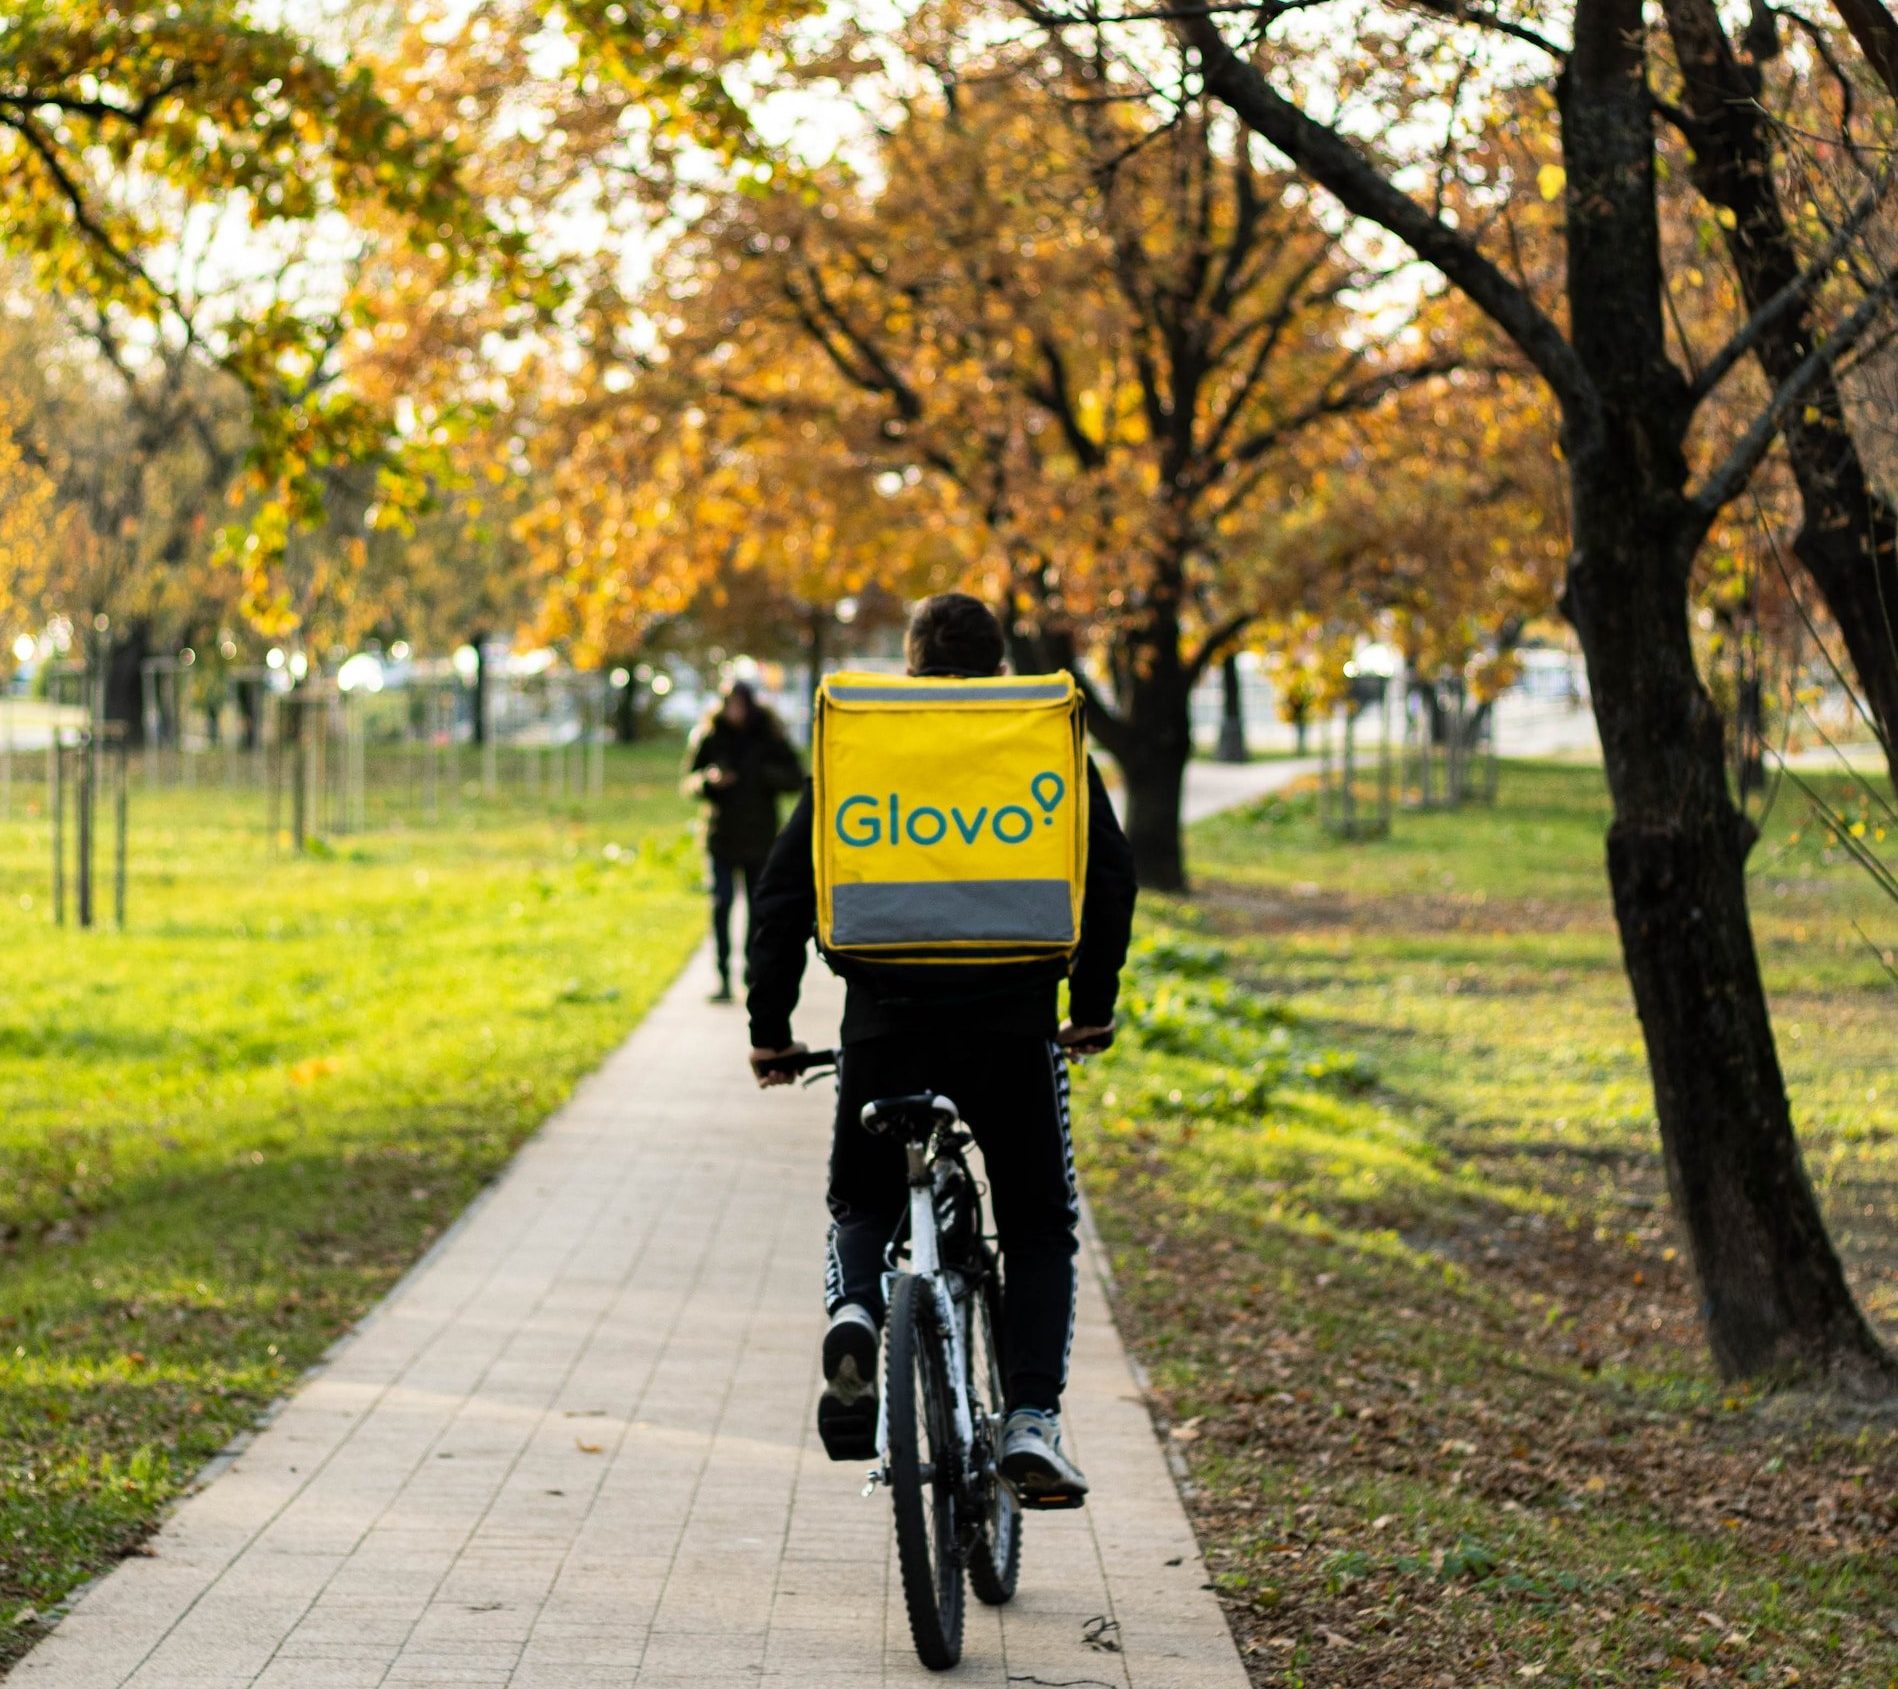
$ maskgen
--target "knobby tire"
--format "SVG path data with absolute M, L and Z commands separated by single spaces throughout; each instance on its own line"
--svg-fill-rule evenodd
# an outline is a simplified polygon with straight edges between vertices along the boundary
M 888 1320 L 886 1399 L 889 1431 L 889 1466 L 900 1572 L 913 1640 L 921 1663 L 933 1670 L 947 1670 L 960 1660 L 964 1617 L 963 1567 L 958 1556 L 956 1517 L 956 1443 L 946 1338 L 936 1329 L 929 1286 L 910 1274 L 897 1279 Z

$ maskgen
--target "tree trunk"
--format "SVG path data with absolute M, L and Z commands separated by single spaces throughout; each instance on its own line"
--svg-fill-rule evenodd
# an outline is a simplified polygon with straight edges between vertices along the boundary
M 151 654 L 151 629 L 147 621 L 130 621 L 114 633 L 107 650 L 104 683 L 104 720 L 120 724 L 127 746 L 143 746 L 145 735 L 143 664 Z M 165 721 L 160 722 L 161 743 L 165 737 Z
M 476 655 L 472 683 L 472 743 L 477 746 L 485 746 L 489 733 L 488 706 L 490 677 L 486 652 L 487 632 L 478 630 L 470 636 L 469 642 Z
M 1781 1379 L 1804 1374 L 1855 1384 L 1898 1379 L 1854 1303 L 1799 1155 L 1746 906 L 1744 867 L 1753 832 L 1727 793 L 1722 722 L 1696 671 L 1687 618 L 1687 562 L 1665 537 L 1678 529 L 1679 504 L 1669 497 L 1631 498 L 1636 465 L 1625 461 L 1618 476 L 1576 475 L 1576 551 L 1564 605 L 1583 643 L 1615 812 L 1607 840 L 1608 869 L 1624 958 L 1646 1044 L 1669 1186 L 1692 1251 L 1712 1353 L 1725 1377 Z
M 248 677 L 236 681 L 234 691 L 242 725 L 240 747 L 247 752 L 257 751 L 261 739 L 264 686 L 260 680 Z
M 609 719 L 615 743 L 628 744 L 635 742 L 639 734 L 639 708 L 638 703 L 639 681 L 634 677 L 635 661 L 629 657 L 619 666 L 625 669 L 628 677 L 625 685 L 614 689 L 611 698 Z
M 1190 703 L 1191 679 L 1181 658 L 1178 622 L 1164 611 L 1155 611 L 1146 625 L 1132 632 L 1126 643 L 1126 661 L 1120 665 L 1120 732 L 1115 743 L 1104 742 L 1121 767 L 1126 789 L 1126 827 L 1140 886 L 1154 890 L 1181 892 L 1188 888 L 1182 829 L 1182 788 L 1191 750 Z
M 1698 674 L 1689 631 L 1689 576 L 1708 518 L 1685 498 L 1689 392 L 1667 351 L 1649 93 L 1639 0 L 1605 0 L 1577 14 L 1576 48 L 1558 90 L 1567 174 L 1567 284 L 1576 353 L 1595 381 L 1596 403 L 1564 420 L 1576 544 L 1563 605 L 1583 643 L 1614 812 L 1607 839 L 1608 870 L 1626 967 L 1644 1035 L 1669 1186 L 1693 1256 L 1711 1350 L 1723 1375 L 1780 1379 L 1801 1374 L 1898 1381 L 1852 1298 L 1800 1160 L 1748 914 L 1743 867 L 1753 833 L 1728 794 L 1723 723 Z
M 1222 698 L 1222 715 L 1217 750 L 1218 760 L 1224 763 L 1241 764 L 1248 762 L 1250 755 L 1246 740 L 1241 683 L 1237 652 L 1229 652 L 1221 664 Z
M 811 605 L 807 615 L 807 700 L 812 733 L 816 719 L 818 693 L 823 677 L 826 654 L 825 632 L 830 613 L 826 607 Z

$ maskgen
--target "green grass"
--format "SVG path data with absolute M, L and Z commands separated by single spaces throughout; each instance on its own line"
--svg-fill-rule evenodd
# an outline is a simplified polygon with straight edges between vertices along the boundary
M 1705 1364 L 1690 1281 L 1667 1209 L 1644 1063 L 1603 886 L 1601 777 L 1588 768 L 1510 766 L 1497 809 L 1401 817 L 1389 841 L 1346 846 L 1320 834 L 1308 799 L 1272 800 L 1196 829 L 1196 897 L 1146 902 L 1127 1001 L 1130 1036 L 1083 1081 L 1083 1169 L 1115 1257 L 1124 1312 L 1192 1473 L 1194 1511 L 1256 1682 L 1277 1684 L 1774 1683 L 1888 1686 L 1898 1681 L 1898 1442 L 1891 1425 L 1722 1389 Z M 1892 942 L 1898 915 L 1801 815 L 1789 793 L 1756 854 L 1752 899 L 1803 1146 L 1861 1300 L 1898 1341 L 1898 991 L 1852 925 Z
M 455 785 L 438 825 L 396 825 L 395 771 L 372 792 L 378 827 L 302 860 L 270 848 L 260 794 L 217 788 L 133 796 L 129 931 L 81 933 L 49 923 L 44 819 L 20 812 L 33 787 L 16 781 L 14 821 L 0 824 L 0 936 L 8 961 L 0 1020 L 0 1664 L 32 1640 L 40 1614 L 138 1540 L 183 1482 L 371 1305 L 668 983 L 701 930 L 697 859 L 676 785 L 677 745 L 662 743 L 613 753 L 602 800 L 476 799 Z

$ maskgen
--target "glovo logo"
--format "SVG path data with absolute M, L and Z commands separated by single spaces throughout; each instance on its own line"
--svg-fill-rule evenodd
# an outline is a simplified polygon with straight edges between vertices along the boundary
M 846 847 L 869 848 L 886 842 L 899 847 L 906 842 L 922 847 L 936 846 L 948 837 L 952 828 L 965 844 L 973 846 L 985 833 L 1003 845 L 1023 845 L 1033 836 L 1037 818 L 1027 805 L 1011 803 L 992 808 L 981 804 L 970 814 L 955 804 L 944 808 L 928 804 L 905 807 L 899 794 L 891 790 L 885 798 L 859 793 L 842 799 L 836 807 L 834 826 L 837 837 Z M 1068 789 L 1062 775 L 1044 770 L 1029 781 L 1029 792 L 1043 825 L 1051 825 Z

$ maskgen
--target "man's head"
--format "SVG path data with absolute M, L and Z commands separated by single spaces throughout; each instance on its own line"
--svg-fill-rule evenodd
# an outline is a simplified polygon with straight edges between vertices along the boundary
M 932 596 L 918 605 L 905 636 L 908 670 L 915 675 L 991 676 L 1000 672 L 1004 656 L 1004 637 L 997 619 L 981 601 L 967 594 L 951 592 Z

